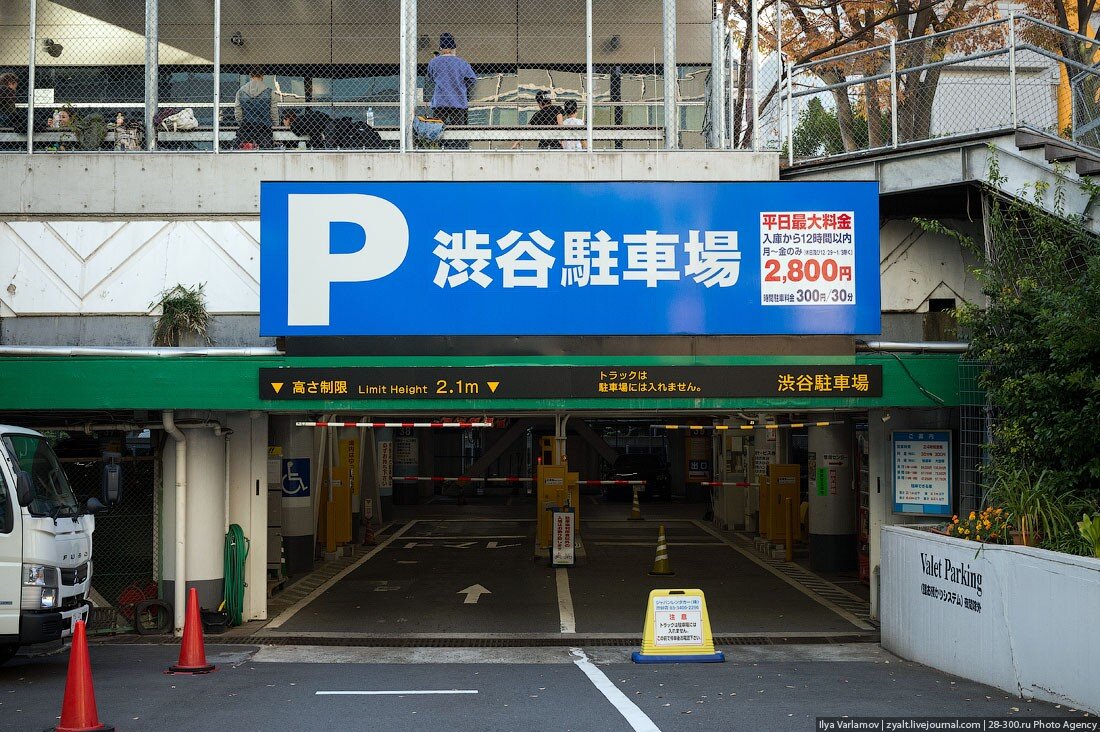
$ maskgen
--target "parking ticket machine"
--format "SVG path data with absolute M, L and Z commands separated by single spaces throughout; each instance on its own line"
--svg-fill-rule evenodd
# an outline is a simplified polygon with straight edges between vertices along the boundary
M 566 463 L 558 464 L 560 457 L 557 453 L 557 443 L 553 437 L 544 437 L 541 442 L 540 461 L 536 470 L 537 488 L 536 492 L 537 518 L 537 550 L 542 551 L 549 550 L 552 537 L 551 525 L 553 508 L 572 508 L 575 516 L 576 526 L 580 525 L 579 510 L 580 506 L 579 477 L 577 473 L 569 472 Z M 547 464 L 546 458 L 553 460 L 552 464 Z

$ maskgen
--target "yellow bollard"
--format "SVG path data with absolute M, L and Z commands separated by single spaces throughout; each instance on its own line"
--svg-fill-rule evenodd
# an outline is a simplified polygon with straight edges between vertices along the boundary
M 631 512 L 628 520 L 645 520 L 641 514 L 639 498 L 640 486 L 634 485 L 636 486 L 632 486 L 633 490 L 633 500 Z
M 656 555 L 653 567 L 649 574 L 655 576 L 666 576 L 675 575 L 671 569 L 667 547 L 664 526 L 660 524 Z

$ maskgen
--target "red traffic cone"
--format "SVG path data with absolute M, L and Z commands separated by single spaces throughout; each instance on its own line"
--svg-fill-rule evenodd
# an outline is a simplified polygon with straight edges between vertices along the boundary
M 217 667 L 207 663 L 205 655 L 200 613 L 196 588 L 189 588 L 183 635 L 178 663 L 168 669 L 166 673 L 172 674 L 176 673 L 203 674 L 213 671 Z
M 113 731 L 115 727 L 99 723 L 94 693 L 84 621 L 77 621 L 74 628 L 64 697 L 59 725 L 55 728 L 56 732 L 74 732 Z

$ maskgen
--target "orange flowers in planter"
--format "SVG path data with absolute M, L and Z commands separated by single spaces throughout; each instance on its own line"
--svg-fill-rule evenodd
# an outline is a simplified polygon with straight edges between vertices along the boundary
M 1009 543 L 1011 524 L 1005 512 L 1000 508 L 986 507 L 979 512 L 971 511 L 966 517 L 954 516 L 947 525 L 946 530 L 947 535 L 980 542 L 1004 544 Z

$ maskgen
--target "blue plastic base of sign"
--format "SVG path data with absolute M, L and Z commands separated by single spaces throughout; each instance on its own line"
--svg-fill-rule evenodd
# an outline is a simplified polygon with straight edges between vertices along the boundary
M 637 651 L 632 653 L 632 658 L 633 662 L 643 664 L 670 663 L 708 663 L 725 662 L 724 653 L 720 651 L 710 654 L 674 655 L 646 655 Z

